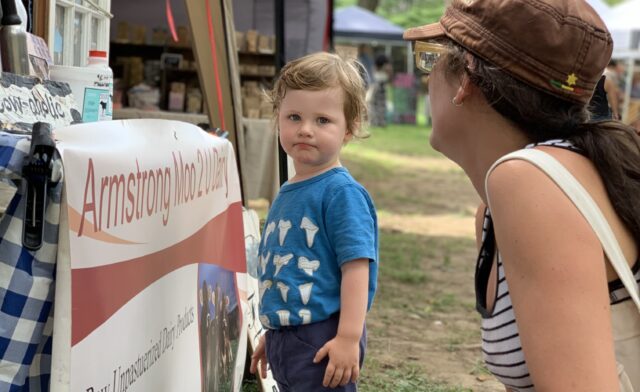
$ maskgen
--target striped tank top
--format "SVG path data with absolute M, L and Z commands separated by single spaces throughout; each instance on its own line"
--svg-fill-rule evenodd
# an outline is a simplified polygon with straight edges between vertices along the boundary
M 496 248 L 495 238 L 490 211 L 486 208 L 482 231 L 482 243 L 477 261 L 475 277 L 476 307 L 482 317 L 481 328 L 483 359 L 488 370 L 501 382 L 507 387 L 515 391 L 535 391 L 535 387 L 531 379 L 525 359 L 513 310 L 501 257 Z M 612 305 L 630 299 L 629 295 L 620 280 L 616 280 L 609 283 L 610 300 Z M 487 309 L 487 290 L 490 274 L 495 259 L 497 263 L 497 283 L 495 293 L 490 294 L 494 297 L 494 305 L 492 310 Z M 571 149 L 575 151 L 575 147 L 566 142 L 556 140 L 537 144 Z M 632 268 L 636 281 L 640 286 L 640 259 Z

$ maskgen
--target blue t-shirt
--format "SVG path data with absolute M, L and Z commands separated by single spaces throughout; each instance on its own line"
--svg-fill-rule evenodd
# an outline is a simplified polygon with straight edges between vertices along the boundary
M 378 236 L 377 217 L 373 203 L 367 191 L 357 183 L 344 167 L 332 169 L 312 178 L 296 183 L 285 183 L 274 201 L 267 218 L 259 250 L 260 320 L 266 328 L 276 329 L 282 326 L 307 324 L 324 320 L 340 310 L 341 266 L 346 262 L 361 258 L 369 259 L 369 281 L 368 310 L 371 306 L 377 285 Z

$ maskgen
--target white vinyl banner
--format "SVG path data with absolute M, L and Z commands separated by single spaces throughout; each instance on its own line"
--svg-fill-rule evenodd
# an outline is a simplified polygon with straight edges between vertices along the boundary
M 68 280 L 61 275 L 59 282 L 70 286 L 56 289 L 69 292 L 67 302 L 56 294 L 55 325 L 70 324 L 70 332 L 54 331 L 52 389 L 91 392 L 161 391 L 240 391 L 238 372 L 244 362 L 241 302 L 246 299 L 246 266 L 240 188 L 233 149 L 227 140 L 213 136 L 190 124 L 165 120 L 126 120 L 75 125 L 54 130 L 64 165 L 65 203 L 62 208 L 66 216 L 59 230 L 68 234 L 68 244 L 60 247 L 59 260 L 69 259 Z M 60 335 L 70 334 L 66 342 Z

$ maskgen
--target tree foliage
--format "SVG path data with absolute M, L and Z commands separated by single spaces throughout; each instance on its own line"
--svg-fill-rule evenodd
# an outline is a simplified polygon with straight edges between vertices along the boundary
M 335 0 L 334 6 L 338 8 L 355 5 L 368 9 L 387 19 L 393 23 L 405 28 L 433 22 L 438 20 L 444 11 L 445 0 Z
M 369 10 L 373 12 L 376 12 L 376 10 L 379 4 L 379 0 L 358 0 L 358 6 Z
M 334 4 L 336 8 L 355 5 L 368 9 L 404 28 L 435 22 L 442 16 L 447 0 L 335 0 Z M 613 6 L 629 0 L 604 0 L 608 5 Z

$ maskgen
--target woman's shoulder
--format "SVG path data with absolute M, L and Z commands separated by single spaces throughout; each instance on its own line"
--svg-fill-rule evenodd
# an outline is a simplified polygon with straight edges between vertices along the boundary
M 578 149 L 569 142 L 561 141 L 553 141 L 532 145 L 527 147 L 545 152 L 556 160 L 570 172 L 589 192 L 601 193 L 605 191 L 603 182 L 594 164 Z M 515 187 L 522 187 L 533 190 L 538 189 L 557 188 L 556 184 L 540 169 L 530 162 L 519 159 L 513 159 L 501 163 L 494 168 L 493 172 L 489 174 L 488 186 L 492 191 L 511 190 Z

